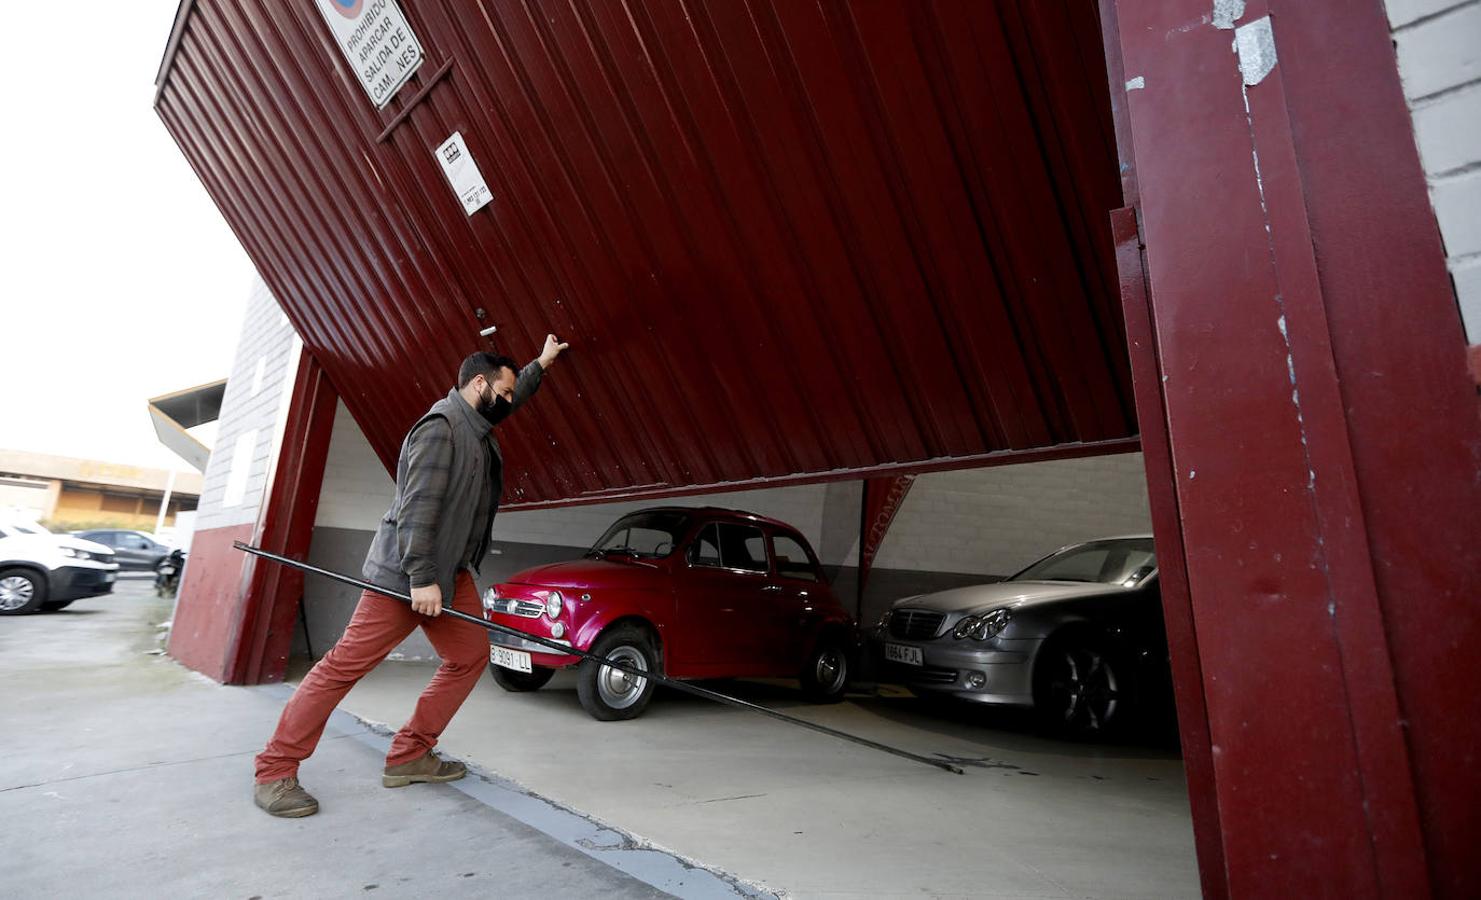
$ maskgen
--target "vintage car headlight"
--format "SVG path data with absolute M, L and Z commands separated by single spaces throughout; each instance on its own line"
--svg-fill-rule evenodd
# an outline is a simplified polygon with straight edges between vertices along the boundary
M 550 591 L 547 596 L 545 603 L 546 615 L 553 620 L 558 618 L 563 604 L 563 598 L 559 591 Z
M 551 637 L 555 639 L 559 639 L 563 637 L 565 633 L 565 627 L 563 623 L 556 622 L 552 626 L 550 630 Z
M 482 605 L 485 611 L 492 611 L 495 607 L 499 598 L 498 598 L 494 588 L 491 587 L 486 590 L 482 596 Z

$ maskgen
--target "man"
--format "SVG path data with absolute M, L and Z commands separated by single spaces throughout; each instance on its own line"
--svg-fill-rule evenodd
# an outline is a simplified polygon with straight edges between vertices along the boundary
M 442 663 L 390 747 L 383 776 L 385 787 L 457 780 L 467 773 L 462 763 L 439 760 L 432 747 L 477 682 L 488 657 L 487 635 L 478 625 L 439 616 L 445 605 L 472 616 L 482 609 L 472 577 L 488 550 L 502 487 L 502 456 L 491 430 L 537 391 L 544 371 L 568 345 L 549 334 L 539 358 L 516 373 L 513 359 L 488 353 L 473 353 L 460 366 L 457 386 L 412 427 L 402 445 L 397 465 L 396 494 L 373 539 L 363 570 L 365 580 L 412 596 L 411 606 L 367 590 L 340 640 L 307 674 L 290 699 L 266 748 L 256 758 L 254 802 L 272 816 L 298 817 L 316 814 L 319 803 L 297 783 L 298 765 L 312 753 L 334 708 L 347 692 L 420 624 Z

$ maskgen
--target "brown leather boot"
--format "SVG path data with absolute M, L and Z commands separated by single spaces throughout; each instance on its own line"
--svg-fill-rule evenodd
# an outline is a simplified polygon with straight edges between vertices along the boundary
M 383 786 L 390 788 L 401 787 L 416 783 L 437 783 L 454 781 L 463 778 L 466 774 L 466 765 L 457 761 L 442 761 L 434 751 L 429 751 L 423 756 L 410 762 L 385 768 L 383 776 Z
M 296 777 L 290 777 L 266 783 L 254 784 L 254 803 L 272 816 L 290 818 L 312 815 L 318 812 L 319 805 L 316 799 L 300 786 Z

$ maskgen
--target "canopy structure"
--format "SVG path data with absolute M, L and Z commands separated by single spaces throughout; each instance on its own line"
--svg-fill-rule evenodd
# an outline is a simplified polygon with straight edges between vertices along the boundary
M 218 420 L 228 381 L 222 380 L 152 398 L 148 402 L 148 408 L 156 433 L 162 444 L 203 474 L 206 469 L 211 450 L 189 433 L 187 429 Z

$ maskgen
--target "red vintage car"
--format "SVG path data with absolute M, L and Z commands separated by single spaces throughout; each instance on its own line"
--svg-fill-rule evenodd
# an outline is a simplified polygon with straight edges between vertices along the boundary
M 619 519 L 582 559 L 524 570 L 486 592 L 482 603 L 488 620 L 674 678 L 799 677 L 806 695 L 819 702 L 834 702 L 843 696 L 858 643 L 855 623 L 835 597 L 808 542 L 786 523 L 743 512 L 723 509 L 665 507 L 634 512 Z M 497 684 L 509 691 L 533 691 L 547 683 L 558 668 L 576 668 L 581 705 L 597 720 L 631 719 L 643 712 L 652 697 L 654 681 L 507 635 L 491 632 L 491 669 Z

